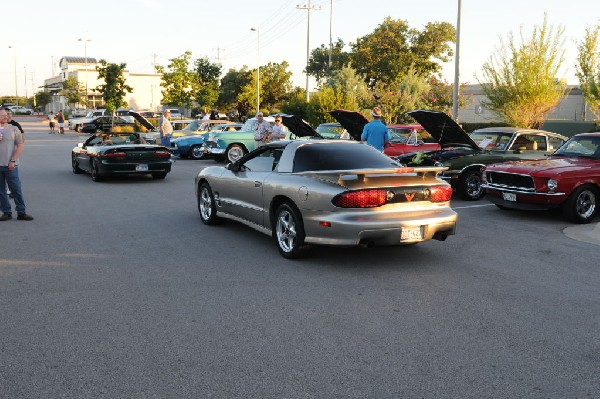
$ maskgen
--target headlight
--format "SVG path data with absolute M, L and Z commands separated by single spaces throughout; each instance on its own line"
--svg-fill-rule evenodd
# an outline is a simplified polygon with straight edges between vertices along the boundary
M 549 191 L 552 191 L 551 192 L 557 189 L 558 184 L 556 180 L 554 179 L 549 179 L 547 183 L 547 188 L 548 186 Z

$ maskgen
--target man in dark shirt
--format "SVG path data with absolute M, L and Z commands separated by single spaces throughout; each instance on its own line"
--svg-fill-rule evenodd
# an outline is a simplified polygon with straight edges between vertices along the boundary
M 6 111 L 8 116 L 8 123 L 18 128 L 22 136 L 23 140 L 23 143 L 25 140 L 25 136 L 24 131 L 21 126 L 17 121 L 13 120 L 13 115 L 12 111 L 9 108 L 5 108 Z

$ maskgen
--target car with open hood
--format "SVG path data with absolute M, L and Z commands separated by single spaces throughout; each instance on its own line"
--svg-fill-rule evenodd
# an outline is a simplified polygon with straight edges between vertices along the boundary
M 435 176 L 445 168 L 433 167 L 403 168 L 396 161 L 370 146 L 348 140 L 300 139 L 274 141 L 259 147 L 226 166 L 214 166 L 203 168 L 195 179 L 194 186 L 201 221 L 207 225 L 216 224 L 224 219 L 237 221 L 272 237 L 281 255 L 286 258 L 297 258 L 308 245 L 349 246 L 385 246 L 414 244 L 433 239 L 442 241 L 455 232 L 457 214 L 449 207 L 452 191 L 450 185 Z M 313 130 L 299 118 L 286 115 L 281 117 L 289 128 L 307 133 Z
M 192 134 L 174 138 L 170 141 L 172 154 L 183 158 L 188 158 L 198 160 L 206 158 L 209 154 L 204 149 L 204 144 L 206 140 L 218 133 L 233 133 L 238 131 L 242 128 L 243 124 L 229 123 L 213 125 L 209 131 L 201 134 Z
M 208 138 L 205 143 L 205 150 L 212 155 L 215 160 L 220 161 L 225 159 L 229 162 L 234 162 L 257 147 L 254 138 L 254 133 L 257 127 L 258 122 L 256 118 L 250 118 L 245 123 L 241 129 L 237 132 L 217 133 Z M 283 125 L 288 129 L 285 139 L 295 139 L 305 137 L 313 137 L 322 138 L 322 136 L 303 120 L 295 115 L 277 114 L 277 116 L 281 116 Z M 265 116 L 264 120 L 271 124 L 274 124 L 275 116 Z
M 486 199 L 495 204 L 501 209 L 542 210 L 561 208 L 565 216 L 574 223 L 590 223 L 597 214 L 600 203 L 600 132 L 579 134 L 574 136 L 550 156 L 542 160 L 520 161 L 489 165 L 485 169 L 483 174 Z
M 418 151 L 428 151 L 440 149 L 440 144 L 419 125 L 415 124 L 394 124 L 387 126 L 390 140 L 384 147 L 384 154 L 391 156 L 395 156 Z M 352 139 L 360 141 L 362 132 L 364 127 L 369 121 L 360 112 L 337 109 L 329 112 L 349 134 Z
M 415 110 L 407 113 L 412 117 L 430 134 L 437 139 L 441 149 L 433 151 L 421 151 L 395 157 L 402 164 L 408 166 L 443 166 L 449 168 L 440 174 L 441 178 L 449 182 L 460 197 L 465 200 L 478 200 L 484 196 L 485 192 L 481 184 L 481 174 L 484 167 L 490 164 L 516 160 L 533 159 L 542 159 L 562 145 L 568 138 L 559 134 L 540 130 L 510 127 L 492 127 L 475 130 L 469 135 L 451 118 L 443 112 L 428 110 Z
M 100 132 L 93 135 L 72 149 L 71 154 L 71 165 L 73 174 L 90 173 L 93 181 L 99 181 L 110 176 L 137 174 L 149 174 L 155 179 L 164 179 L 171 170 L 171 154 L 168 148 L 157 145 L 147 144 L 139 133 L 104 133 Z

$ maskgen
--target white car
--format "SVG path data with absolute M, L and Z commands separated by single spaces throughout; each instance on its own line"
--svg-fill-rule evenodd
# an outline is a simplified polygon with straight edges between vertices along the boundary
M 21 106 L 16 105 L 8 108 L 12 111 L 12 113 L 15 115 L 31 115 L 35 112 L 32 109 Z
M 82 125 L 90 122 L 97 117 L 102 116 L 106 113 L 106 109 L 97 109 L 99 110 L 94 110 L 87 113 L 85 117 L 79 118 L 72 118 L 68 120 L 68 126 L 69 128 L 78 132 Z

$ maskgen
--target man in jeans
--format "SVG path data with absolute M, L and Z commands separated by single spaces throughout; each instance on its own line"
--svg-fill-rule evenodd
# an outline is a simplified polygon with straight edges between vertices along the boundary
M 0 216 L 0 221 L 6 221 L 12 218 L 12 208 L 6 190 L 7 184 L 12 193 L 17 214 L 17 220 L 33 221 L 33 217 L 27 214 L 25 205 L 21 189 L 21 185 L 18 173 L 18 160 L 23 148 L 23 138 L 18 128 L 8 123 L 8 115 L 5 109 L 0 109 L 0 209 L 3 213 Z

